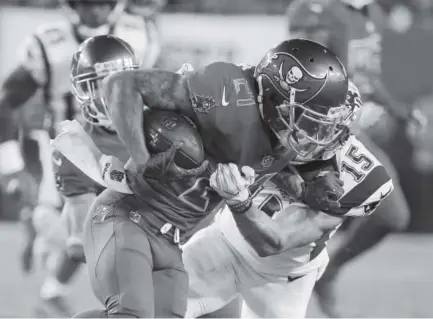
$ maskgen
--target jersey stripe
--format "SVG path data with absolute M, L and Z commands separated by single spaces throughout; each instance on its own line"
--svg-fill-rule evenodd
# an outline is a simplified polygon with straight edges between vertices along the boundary
M 343 210 L 347 210 L 346 212 L 355 207 L 360 206 L 383 185 L 391 179 L 386 170 L 382 165 L 378 165 L 358 184 L 342 197 L 339 201 Z

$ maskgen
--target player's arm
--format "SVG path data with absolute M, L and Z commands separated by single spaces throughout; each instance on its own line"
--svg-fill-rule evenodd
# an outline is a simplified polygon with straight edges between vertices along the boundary
M 65 203 L 62 213 L 62 217 L 67 228 L 68 238 L 67 245 L 69 249 L 70 244 L 78 243 L 81 241 L 84 222 L 88 211 L 95 198 L 98 191 L 97 185 L 87 176 L 58 151 L 54 151 L 53 156 L 53 169 L 55 174 L 57 190 L 61 193 Z
M 194 113 L 189 95 L 186 77 L 173 72 L 165 71 L 157 69 L 148 69 L 144 70 L 133 70 L 117 72 L 104 79 L 103 84 L 103 90 L 107 105 L 108 110 L 119 137 L 126 147 L 135 164 L 139 167 L 146 167 L 146 164 L 150 158 L 142 128 L 143 118 L 143 105 L 147 106 L 152 109 L 160 109 L 180 112 L 190 117 L 194 118 Z
M 7 154 L 8 158 L 3 160 L 0 155 L 0 168 L 2 171 L 6 170 L 5 174 L 13 173 L 21 170 L 24 165 L 18 144 L 15 140 L 17 127 L 14 117 L 14 110 L 22 106 L 34 95 L 38 88 L 42 86 L 45 80 L 45 65 L 43 61 L 41 50 L 36 38 L 30 37 L 23 43 L 22 47 L 19 51 L 20 60 L 18 64 L 9 74 L 0 86 L 0 154 Z M 10 164 L 4 165 L 3 161 Z
M 275 214 L 273 219 L 254 205 L 243 214 L 233 214 L 234 218 L 239 229 L 244 237 L 256 251 L 259 256 L 264 257 L 277 254 L 284 251 L 306 245 L 321 238 L 323 234 L 339 225 L 343 220 L 344 217 L 334 216 L 318 211 L 312 209 L 306 206 L 291 205 L 284 210 Z

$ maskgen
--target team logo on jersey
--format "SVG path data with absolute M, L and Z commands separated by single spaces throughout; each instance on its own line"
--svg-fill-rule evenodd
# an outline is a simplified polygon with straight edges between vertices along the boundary
M 131 220 L 135 223 L 139 223 L 139 222 L 141 219 L 141 215 L 136 211 L 131 211 L 129 214 L 130 221 Z
M 95 214 L 97 221 L 102 222 L 106 220 L 107 216 L 109 216 L 114 210 L 113 206 L 101 205 L 100 205 L 96 207 Z
M 170 130 L 175 128 L 178 124 L 178 119 L 174 117 L 167 116 L 163 116 L 160 120 L 162 126 Z
M 289 100 L 293 100 L 298 103 L 305 103 L 316 97 L 324 87 L 329 73 L 325 73 L 322 77 L 318 77 L 309 72 L 297 58 L 290 54 L 285 52 L 277 52 L 272 54 L 268 54 L 267 58 L 264 58 L 256 70 L 261 73 L 270 80 L 274 87 L 284 96 Z
M 216 106 L 216 101 L 210 96 L 202 96 L 195 94 L 194 94 L 191 99 L 194 109 L 198 112 L 203 113 L 207 113 Z
M 274 161 L 274 157 L 273 156 L 267 155 L 268 156 L 264 156 L 261 162 L 261 166 L 264 168 L 267 168 L 271 167 Z

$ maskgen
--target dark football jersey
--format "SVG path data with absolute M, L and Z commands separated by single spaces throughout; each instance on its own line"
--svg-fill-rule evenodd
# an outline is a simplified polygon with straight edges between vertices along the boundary
M 218 62 L 209 65 L 203 69 L 188 75 L 188 82 L 190 94 L 196 116 L 196 121 L 206 152 L 214 163 L 233 163 L 252 166 L 258 174 L 257 184 L 261 183 L 275 173 L 282 169 L 287 163 L 287 158 L 274 154 L 271 143 L 270 133 L 262 121 L 257 102 L 257 96 L 253 74 L 250 69 L 243 68 L 230 63 Z M 209 178 L 215 165 L 211 164 L 209 168 L 202 176 L 167 182 L 131 176 L 130 184 L 133 189 L 135 200 L 142 202 L 149 212 L 159 212 L 155 214 L 145 213 L 148 222 L 156 224 L 163 224 L 168 223 L 179 229 L 182 237 L 181 241 L 189 235 L 200 221 L 213 212 L 223 204 L 222 200 L 209 185 Z M 252 191 L 258 188 L 252 186 Z M 155 218 L 160 220 L 155 223 Z
M 275 172 L 280 169 L 277 164 L 279 156 L 273 153 L 273 148 L 271 144 L 271 134 L 269 128 L 262 121 L 257 100 L 257 89 L 252 69 L 244 68 L 231 63 L 218 62 L 208 65 L 204 69 L 191 73 L 188 77 L 188 83 L 190 94 L 197 120 L 197 124 L 207 153 L 211 155 L 219 163 L 235 163 L 239 165 L 248 165 L 254 168 L 256 172 L 263 173 Z

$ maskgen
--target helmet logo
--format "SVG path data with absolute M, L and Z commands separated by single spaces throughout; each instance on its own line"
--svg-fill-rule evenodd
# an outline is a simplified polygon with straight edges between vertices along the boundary
M 275 79 L 285 91 L 290 91 L 292 87 L 291 85 L 298 83 L 303 77 L 304 75 L 301 69 L 297 66 L 292 66 L 289 70 L 285 76 L 284 76 L 283 72 L 284 61 L 282 61 L 279 68 L 278 76 L 273 75 Z M 297 89 L 297 91 L 306 91 L 301 89 Z
M 293 66 L 288 72 L 286 76 L 286 81 L 290 84 L 294 84 L 301 80 L 303 76 L 303 72 L 302 71 L 299 67 L 295 66 Z M 281 64 L 280 71 L 281 72 L 282 72 L 282 66 Z M 279 74 L 281 75 L 281 73 Z

